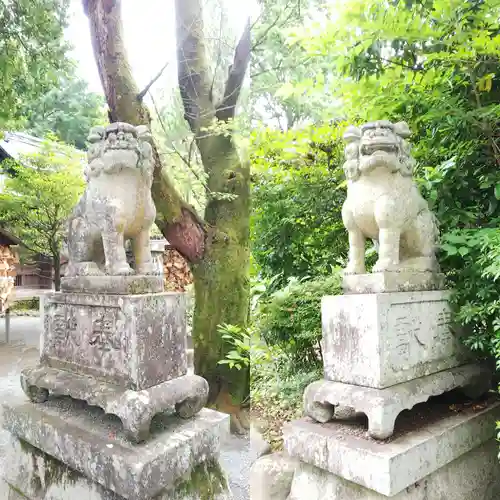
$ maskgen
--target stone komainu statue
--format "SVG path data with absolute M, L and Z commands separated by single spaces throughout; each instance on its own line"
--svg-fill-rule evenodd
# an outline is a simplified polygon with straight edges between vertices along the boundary
M 378 247 L 378 260 L 373 269 L 374 272 L 403 270 L 410 271 L 439 271 L 435 255 L 438 232 L 434 216 L 429 209 L 427 202 L 421 196 L 412 178 L 414 162 L 407 139 L 411 135 L 407 124 L 403 122 L 394 124 L 388 121 L 379 121 L 365 124 L 360 128 L 349 126 L 343 136 L 346 141 L 344 171 L 348 181 L 347 197 L 342 210 L 343 221 L 349 235 L 349 261 L 345 273 L 365 274 L 365 240 L 370 237 Z
M 137 274 L 156 274 L 150 251 L 150 229 L 155 219 L 156 211 L 151 194 L 153 171 L 152 147 L 150 143 L 151 137 L 146 126 L 134 126 L 124 123 L 114 123 L 106 127 L 94 127 L 89 134 L 88 166 L 85 171 L 87 186 L 84 193 L 69 219 L 67 243 L 68 263 L 65 276 L 98 275 L 102 274 L 115 275 L 128 275 L 134 272 L 127 262 L 124 243 L 131 238 Z

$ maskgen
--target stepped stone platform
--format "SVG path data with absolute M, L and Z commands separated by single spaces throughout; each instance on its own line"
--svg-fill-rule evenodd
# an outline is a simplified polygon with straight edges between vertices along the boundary
M 217 466 L 221 440 L 229 430 L 229 416 L 205 408 L 190 420 L 184 420 L 173 414 L 162 414 L 153 419 L 150 439 L 141 445 L 132 444 L 124 434 L 119 420 L 102 412 L 99 408 L 87 406 L 84 402 L 65 397 L 57 397 L 42 405 L 25 404 L 16 406 L 4 405 L 4 427 L 12 435 L 6 462 L 8 470 L 2 471 L 4 481 L 13 489 L 32 499 L 70 498 L 67 494 L 76 481 L 94 491 L 97 499 L 128 499 L 173 498 L 167 492 L 180 492 L 179 487 L 201 468 L 208 467 L 217 477 L 213 485 L 207 484 L 207 488 L 220 488 L 221 495 L 226 489 L 226 478 Z M 53 496 L 56 490 L 65 492 L 65 496 Z
M 366 437 L 366 433 L 359 430 L 362 425 L 337 421 L 319 424 L 307 418 L 287 424 L 284 428 L 284 446 L 288 454 L 304 463 L 342 479 L 342 484 L 352 483 L 352 491 L 356 490 L 356 485 L 388 497 L 394 497 L 409 488 L 437 473 L 446 478 L 444 468 L 458 459 L 466 460 L 469 468 L 468 479 L 477 486 L 478 478 L 484 478 L 486 465 L 479 460 L 482 455 L 478 450 L 491 448 L 496 436 L 496 421 L 500 419 L 500 401 L 496 400 L 478 410 L 470 408 L 402 434 L 387 442 L 380 442 Z M 491 477 L 488 483 L 494 484 L 495 490 L 500 493 L 500 464 L 494 454 L 487 461 Z M 370 498 L 367 491 L 365 496 L 327 497 L 332 498 Z M 426 497 L 430 500 L 441 497 L 437 495 Z M 447 498 L 466 500 L 465 496 Z

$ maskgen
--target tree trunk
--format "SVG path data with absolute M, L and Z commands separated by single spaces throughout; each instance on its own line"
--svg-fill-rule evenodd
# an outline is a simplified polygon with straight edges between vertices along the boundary
M 236 195 L 234 201 L 209 200 L 205 212 L 205 219 L 216 231 L 207 246 L 202 260 L 193 267 L 195 291 L 195 308 L 193 322 L 193 334 L 195 345 L 195 370 L 208 380 L 211 389 L 210 398 L 218 408 L 234 415 L 233 423 L 237 431 L 247 426 L 238 408 L 246 402 L 249 394 L 249 369 L 232 370 L 218 364 L 219 360 L 223 359 L 229 348 L 218 331 L 219 325 L 226 323 L 244 328 L 247 324 L 249 305 L 249 219 L 250 212 L 249 201 L 249 165 L 240 161 L 233 140 L 222 135 L 210 138 L 211 148 L 209 160 L 215 167 L 209 180 L 209 186 Z
M 195 369 L 210 382 L 210 399 L 220 409 L 233 415 L 234 431 L 248 426 L 245 412 L 240 412 L 241 405 L 249 398 L 249 369 L 233 370 L 217 363 L 223 359 L 229 348 L 219 332 L 219 326 L 224 323 L 246 328 L 248 319 L 249 303 L 249 235 L 250 207 L 250 163 L 240 159 L 233 137 L 225 131 L 220 133 L 216 130 L 207 136 L 206 128 L 214 124 L 223 124 L 234 117 L 237 102 L 250 57 L 250 23 L 246 28 L 235 51 L 234 61 L 230 68 L 221 103 L 212 102 L 211 85 L 213 81 L 206 58 L 202 0 L 176 0 L 177 53 L 179 87 L 185 111 L 185 117 L 195 137 L 205 171 L 208 175 L 205 220 L 212 229 L 207 240 L 203 259 L 192 267 L 195 280 L 195 309 L 193 321 L 193 334 L 195 345 Z
M 206 221 L 202 221 L 190 206 L 183 201 L 162 169 L 161 162 L 155 147 L 155 173 L 152 191 L 158 214 L 157 225 L 169 242 L 190 262 L 195 282 L 195 308 L 193 329 L 196 373 L 206 378 L 210 385 L 210 403 L 237 416 L 233 421 L 238 427 L 247 425 L 240 410 L 249 393 L 249 370 L 231 370 L 218 363 L 229 349 L 218 331 L 218 326 L 224 323 L 245 327 L 247 323 L 249 303 L 249 164 L 241 161 L 232 138 L 218 133 L 210 136 L 200 130 L 216 120 L 226 121 L 234 116 L 234 111 L 249 58 L 249 26 L 235 53 L 235 61 L 230 70 L 222 102 L 217 106 L 211 102 L 211 81 L 205 57 L 202 11 L 200 0 L 176 0 L 177 38 L 179 73 L 179 86 L 184 106 L 185 116 L 195 136 L 205 170 L 208 175 L 208 201 L 205 213 Z M 151 124 L 149 112 L 142 102 L 142 96 L 133 79 L 123 43 L 120 0 L 84 0 L 83 4 L 89 18 L 95 58 L 110 111 L 110 119 L 124 121 L 134 124 Z M 234 199 L 223 201 L 217 193 L 235 195 Z
M 52 259 L 53 259 L 54 277 L 54 283 L 55 291 L 60 291 L 61 279 L 61 262 L 60 255 L 58 252 L 57 254 L 53 254 Z

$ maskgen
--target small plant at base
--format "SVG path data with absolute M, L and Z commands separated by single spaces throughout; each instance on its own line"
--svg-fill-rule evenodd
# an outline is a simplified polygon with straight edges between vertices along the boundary
M 234 368 L 240 370 L 244 367 L 250 367 L 250 353 L 252 332 L 251 328 L 242 328 L 235 325 L 223 324 L 219 326 L 218 330 L 224 340 L 233 347 L 225 356 L 225 358 L 219 361 L 219 364 L 227 364 L 231 369 Z

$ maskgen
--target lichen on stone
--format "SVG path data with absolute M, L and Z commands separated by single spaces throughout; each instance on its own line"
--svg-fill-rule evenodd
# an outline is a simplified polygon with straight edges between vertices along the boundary
M 191 471 L 177 481 L 171 493 L 173 499 L 180 500 L 188 499 L 205 500 L 212 500 L 228 489 L 227 481 L 224 473 L 220 465 L 217 460 L 212 458 L 195 466 Z M 156 496 L 157 500 L 163 499 L 166 491 Z
M 79 479 L 85 477 L 80 473 L 72 469 L 62 462 L 23 440 L 18 438 L 21 450 L 26 454 L 31 457 L 33 467 L 32 487 L 36 491 L 40 491 L 48 489 L 53 484 L 57 485 L 63 483 L 73 484 Z M 43 467 L 40 467 L 40 458 L 43 462 Z

